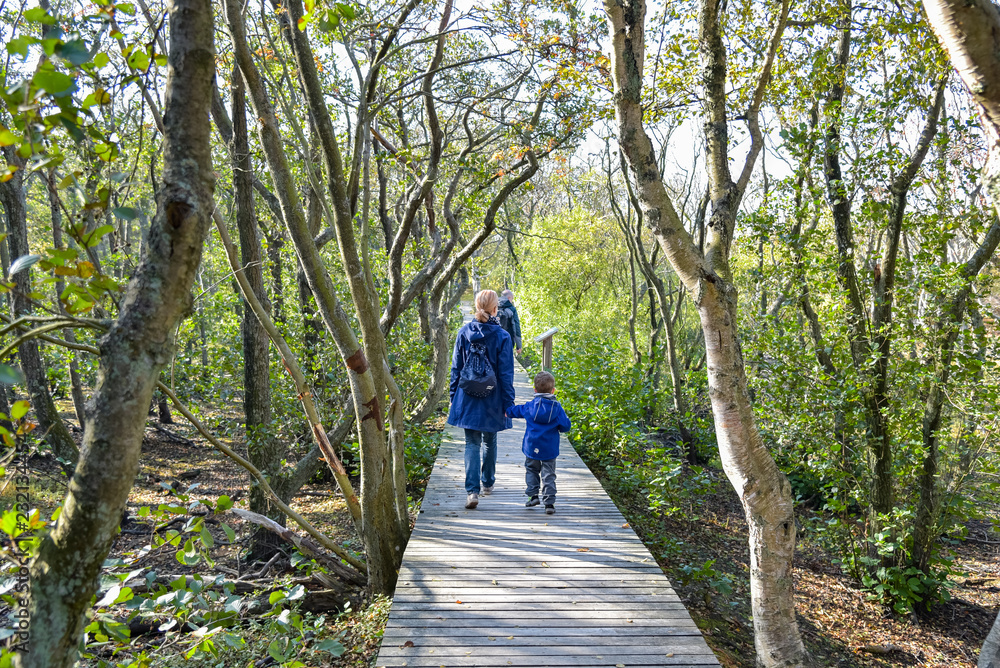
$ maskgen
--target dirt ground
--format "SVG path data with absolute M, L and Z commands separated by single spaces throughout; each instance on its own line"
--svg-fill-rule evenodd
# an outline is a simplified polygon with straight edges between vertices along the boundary
M 809 540 L 808 532 L 800 531 L 794 571 L 798 620 L 807 646 L 819 666 L 869 667 L 880 666 L 918 666 L 930 668 L 975 668 L 979 651 L 1000 609 L 1000 537 L 989 522 L 969 522 L 967 539 L 953 546 L 955 576 L 950 600 L 921 615 L 899 618 L 884 606 L 872 601 L 834 562 L 834 557 Z M 720 470 L 711 473 L 718 478 L 712 494 L 702 498 L 692 517 L 679 513 L 665 520 L 654 520 L 640 499 L 625 501 L 623 510 L 675 586 L 724 667 L 749 668 L 754 666 L 753 628 L 749 612 L 749 555 L 746 522 L 737 497 Z M 697 565 L 714 558 L 713 568 L 732 581 L 732 595 L 720 595 L 710 582 L 691 582 L 684 570 L 685 565 Z M 799 517 L 809 513 L 799 509 Z
M 970 523 L 967 540 L 954 546 L 956 572 L 950 601 L 921 616 L 901 618 L 869 599 L 821 548 L 801 533 L 795 568 L 796 596 L 800 627 L 818 666 L 924 666 L 930 668 L 975 668 L 978 652 L 1000 607 L 1000 538 L 989 522 Z M 679 512 L 665 519 L 654 519 L 644 499 L 628 498 L 608 489 L 675 585 L 724 667 L 753 668 L 753 632 L 749 614 L 748 555 L 745 520 L 737 498 L 720 472 L 711 473 L 718 478 L 711 493 L 701 498 L 689 513 Z M 116 538 L 110 557 L 135 557 L 149 542 L 149 524 L 137 516 L 140 507 L 173 502 L 177 491 L 214 501 L 225 493 L 245 508 L 250 476 L 199 438 L 188 424 L 160 426 L 150 417 L 143 446 L 140 471 L 128 503 L 121 534 Z M 381 631 L 388 612 L 388 601 L 367 601 L 361 591 L 355 591 L 352 613 L 330 616 L 330 626 L 340 631 L 348 653 L 327 665 L 360 668 L 370 666 L 379 647 Z M 331 482 L 320 480 L 303 488 L 292 504 L 323 531 L 348 548 L 360 551 L 361 547 L 342 497 Z M 222 519 L 236 531 L 236 542 L 227 546 L 223 532 L 212 529 L 219 543 L 214 550 L 215 570 L 236 578 L 252 573 L 257 577 L 277 577 L 290 571 L 287 558 L 269 565 L 244 563 L 242 556 L 254 528 L 227 514 Z M 66 479 L 54 462 L 41 458 L 32 462 L 36 470 L 34 504 L 50 514 L 64 495 Z M 144 567 L 171 574 L 209 572 L 205 564 L 185 568 L 176 561 L 173 549 L 149 550 L 132 568 Z M 690 570 L 713 558 L 714 577 L 727 581 L 732 591 L 724 594 L 711 578 L 692 577 Z M 233 431 L 232 446 L 239 447 L 239 429 Z M 154 637 L 147 648 L 156 652 Z

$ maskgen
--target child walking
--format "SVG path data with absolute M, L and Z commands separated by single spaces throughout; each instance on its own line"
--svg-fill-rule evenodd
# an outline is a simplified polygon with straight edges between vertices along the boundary
M 571 428 L 570 420 L 554 395 L 554 376 L 544 370 L 534 377 L 535 396 L 531 402 L 506 408 L 507 417 L 526 419 L 527 424 L 521 450 L 526 458 L 525 462 L 526 494 L 529 498 L 524 506 L 531 507 L 539 505 L 539 488 L 541 483 L 542 502 L 545 506 L 545 513 L 552 515 L 555 511 L 554 505 L 556 497 L 555 473 L 556 459 L 559 453 L 559 432 L 568 432 Z

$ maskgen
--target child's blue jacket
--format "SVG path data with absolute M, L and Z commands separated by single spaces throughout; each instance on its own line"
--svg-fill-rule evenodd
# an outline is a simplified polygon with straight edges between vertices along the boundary
M 505 409 L 513 405 L 515 400 L 515 391 L 513 383 L 514 365 L 512 341 L 508 333 L 497 324 L 479 322 L 474 320 L 462 326 L 456 337 L 451 371 L 450 388 L 451 404 L 447 423 L 456 427 L 485 432 L 496 432 L 512 428 L 511 420 L 505 417 Z M 459 376 L 470 354 L 472 342 L 484 345 L 487 356 L 493 366 L 499 385 L 489 396 L 482 398 L 468 396 L 459 386 Z
M 525 419 L 527 424 L 521 450 L 527 458 L 539 460 L 548 460 L 556 458 L 559 453 L 559 432 L 568 432 L 571 428 L 570 420 L 559 402 L 555 399 L 553 394 L 540 394 L 535 394 L 533 401 L 524 404 L 512 406 L 506 410 L 508 417 Z

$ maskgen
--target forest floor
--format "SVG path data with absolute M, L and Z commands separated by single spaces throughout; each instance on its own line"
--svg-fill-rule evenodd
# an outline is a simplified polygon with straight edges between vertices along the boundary
M 950 549 L 954 556 L 951 599 L 918 616 L 900 617 L 873 600 L 835 562 L 835 555 L 825 550 L 807 529 L 800 529 L 794 572 L 798 620 L 804 639 L 818 666 L 857 667 L 892 666 L 918 666 L 932 668 L 975 668 L 980 648 L 1000 610 L 1000 536 L 994 522 L 969 521 L 967 540 L 954 542 Z M 706 469 L 713 480 L 708 493 L 699 493 L 687 508 L 660 519 L 649 512 L 647 499 L 622 493 L 597 469 L 596 474 L 664 569 L 724 667 L 753 668 L 755 654 L 749 604 L 749 555 L 746 523 L 740 501 L 721 470 Z M 825 516 L 797 507 L 797 517 L 808 526 Z M 719 593 L 731 588 L 729 595 Z
M 126 560 L 128 569 L 145 568 L 169 579 L 197 573 L 209 579 L 220 575 L 230 580 L 244 578 L 257 582 L 267 580 L 271 586 L 304 573 L 290 565 L 291 546 L 284 546 L 285 556 L 270 564 L 245 562 L 246 548 L 256 527 L 228 513 L 217 516 L 234 530 L 237 538 L 230 546 L 216 524 L 211 527 L 217 545 L 210 551 L 215 564 L 181 565 L 175 555 L 177 549 L 167 545 L 141 553 L 151 540 L 151 522 L 137 515 L 143 506 L 155 508 L 163 504 L 179 504 L 177 492 L 216 503 L 221 495 L 228 495 L 238 507 L 247 508 L 250 475 L 204 441 L 187 422 L 160 426 L 154 416 L 149 417 L 142 447 L 140 469 L 128 501 L 125 517 L 108 558 Z M 386 598 L 369 599 L 359 588 L 347 589 L 348 610 L 325 610 L 322 637 L 337 639 L 346 649 L 343 655 L 309 666 L 362 668 L 370 665 L 377 653 L 390 604 Z M 257 668 L 277 664 L 267 655 L 267 645 L 273 635 L 259 620 L 245 618 L 242 633 L 247 645 L 236 651 L 224 649 L 220 657 L 202 662 L 183 658 L 193 641 L 189 634 L 154 634 L 131 641 L 129 648 L 105 659 L 115 665 L 145 650 L 153 660 L 152 666 L 247 666 L 249 661 Z M 319 529 L 346 548 L 360 554 L 361 545 L 342 495 L 324 469 L 294 497 L 291 505 Z M 32 505 L 48 518 L 65 496 L 67 479 L 55 461 L 41 454 L 32 458 L 33 482 Z M 225 423 L 230 417 L 233 425 L 227 438 L 220 439 L 246 456 L 240 415 L 214 417 L 214 422 Z M 416 496 L 423 496 L 420 480 L 416 489 L 409 490 Z M 98 661 L 83 661 L 83 666 L 97 666 Z M 292 523 L 288 525 L 302 536 L 304 532 Z M 318 614 L 307 615 L 309 622 L 316 622 Z
M 969 522 L 968 540 L 952 545 L 955 561 L 951 600 L 918 617 L 898 617 L 865 595 L 807 530 L 800 530 L 795 569 L 797 611 L 804 638 L 819 667 L 923 666 L 937 668 L 975 668 L 977 653 L 1000 607 L 1000 538 L 990 522 Z M 739 501 L 721 471 L 706 469 L 713 483 L 691 495 L 689 506 L 660 519 L 648 511 L 648 499 L 619 490 L 597 468 L 596 473 L 675 586 L 724 667 L 753 668 L 753 632 L 749 612 L 749 555 L 746 543 L 746 524 Z M 204 443 L 187 423 L 161 426 L 151 416 L 143 444 L 140 471 L 128 503 L 127 516 L 109 557 L 134 559 L 150 541 L 149 524 L 137 515 L 141 507 L 175 503 L 176 490 L 214 501 L 225 493 L 245 508 L 250 476 L 220 453 Z M 367 600 L 359 589 L 352 592 L 350 610 L 326 612 L 324 636 L 337 638 L 347 649 L 341 657 L 317 665 L 350 668 L 368 668 L 377 653 L 389 606 L 388 599 Z M 220 543 L 211 552 L 217 566 L 181 566 L 170 547 L 151 550 L 128 568 L 144 567 L 174 576 L 194 573 L 276 579 L 296 574 L 287 558 L 269 565 L 246 563 L 242 556 L 254 528 L 227 514 L 221 518 L 235 530 L 237 538 L 231 546 Z M 319 479 L 303 488 L 291 504 L 320 529 L 349 549 L 361 549 L 345 504 L 332 482 Z M 244 636 L 248 644 L 228 661 L 203 663 L 182 659 L 187 646 L 183 641 L 166 642 L 163 634 L 132 642 L 134 647 L 157 657 L 154 666 L 244 665 L 252 658 L 255 666 L 272 665 L 267 656 L 267 628 L 247 622 Z M 65 495 L 66 479 L 53 461 L 38 459 L 32 503 L 48 517 Z M 808 526 L 823 516 L 799 509 L 798 516 Z M 231 446 L 239 447 L 239 429 L 233 429 Z

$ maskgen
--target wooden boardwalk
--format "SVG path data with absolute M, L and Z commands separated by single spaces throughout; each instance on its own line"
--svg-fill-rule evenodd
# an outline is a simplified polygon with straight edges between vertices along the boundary
M 497 479 L 494 494 L 481 498 L 478 509 L 465 510 L 463 430 L 451 428 L 439 452 L 417 522 L 405 554 L 376 666 L 523 667 L 719 666 L 716 659 L 665 576 L 588 468 L 564 439 L 558 461 L 556 514 L 546 516 L 543 505 L 525 509 L 523 456 L 520 450 L 524 420 L 514 420 L 514 429 L 499 433 Z M 518 404 L 530 400 L 533 391 L 522 369 L 515 376 Z

